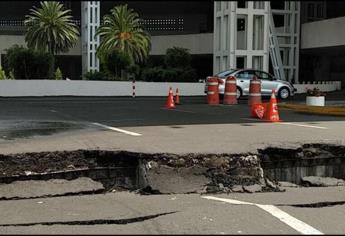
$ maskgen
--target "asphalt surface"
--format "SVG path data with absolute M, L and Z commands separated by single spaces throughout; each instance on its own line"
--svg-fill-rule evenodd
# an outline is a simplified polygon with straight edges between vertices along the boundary
M 233 204 L 225 202 L 205 199 L 206 195 L 191 194 L 179 195 L 160 195 L 142 196 L 134 193 L 122 192 L 95 195 L 62 197 L 6 201 L 0 201 L 0 234 L 150 234 L 301 234 L 299 224 L 303 226 L 302 230 L 311 227 L 316 231 L 325 234 L 344 234 L 345 228 L 343 221 L 345 214 L 345 205 L 342 204 L 315 208 L 311 207 L 296 207 L 295 204 L 301 204 L 323 202 L 335 202 L 344 201 L 345 187 L 329 187 L 326 192 L 324 188 L 290 188 L 284 193 L 227 194 L 213 195 L 218 198 L 243 201 L 272 207 L 289 215 L 294 220 L 285 222 L 282 218 L 260 208 L 256 205 Z
M 257 148 L 261 148 L 270 145 L 298 145 L 304 142 L 327 142 L 344 143 L 344 117 L 307 115 L 280 109 L 279 114 L 283 122 L 277 123 L 272 123 L 250 118 L 250 110 L 245 99 L 240 100 L 239 105 L 219 105 L 211 106 L 206 104 L 206 97 L 181 97 L 182 104 L 171 110 L 165 108 L 166 97 L 145 97 L 127 98 L 121 97 L 95 98 L 52 97 L 48 98 L 0 98 L 0 144 L 1 152 L 5 153 L 85 149 L 102 149 L 115 150 L 119 149 L 142 152 L 168 152 L 185 153 L 194 152 L 223 153 L 256 152 Z M 141 135 L 136 137 L 121 130 Z
M 125 150 L 141 152 L 201 153 L 229 153 L 256 152 L 258 148 L 269 146 L 278 146 L 287 147 L 314 142 L 344 143 L 345 124 L 344 117 L 306 115 L 280 109 L 280 117 L 283 121 L 279 123 L 265 122 L 251 118 L 247 100 L 240 100 L 240 104 L 229 106 L 220 105 L 214 106 L 206 105 L 206 97 L 181 97 L 182 104 L 172 111 L 165 108 L 166 98 L 153 97 L 149 98 L 90 98 L 58 97 L 54 98 L 0 98 L 0 153 L 10 153 L 86 149 Z M 343 234 L 345 230 L 343 222 L 345 215 L 345 187 L 329 187 L 327 188 L 289 188 L 284 193 L 266 193 L 244 194 L 238 193 L 215 195 L 223 201 L 205 199 L 203 195 L 194 194 L 178 195 L 158 195 L 142 196 L 134 193 L 120 192 L 92 195 L 55 197 L 19 200 L 0 200 L 0 234 L 300 234 L 306 229 L 326 234 Z M 322 207 L 297 207 L 291 205 L 321 203 L 330 202 L 334 204 Z M 246 202 L 246 204 L 236 204 L 225 202 L 234 200 Z

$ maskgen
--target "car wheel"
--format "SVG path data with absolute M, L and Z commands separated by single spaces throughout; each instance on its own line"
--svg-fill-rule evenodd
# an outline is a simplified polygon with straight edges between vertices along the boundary
M 242 92 L 240 88 L 238 87 L 237 86 L 236 96 L 238 100 L 242 95 Z
M 290 97 L 290 92 L 288 88 L 285 87 L 281 88 L 278 92 L 278 97 L 283 100 L 284 100 Z

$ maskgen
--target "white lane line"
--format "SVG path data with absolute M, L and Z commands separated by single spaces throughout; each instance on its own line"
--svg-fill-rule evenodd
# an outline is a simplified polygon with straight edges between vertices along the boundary
M 260 119 L 248 118 L 240 118 L 243 120 L 256 121 L 260 121 Z
M 322 232 L 303 222 L 276 207 L 272 205 L 264 205 L 247 202 L 240 201 L 231 199 L 221 198 L 209 196 L 202 196 L 202 198 L 213 200 L 226 202 L 231 204 L 240 205 L 253 205 L 259 207 L 289 226 L 302 234 L 304 234 L 311 235 L 309 234 L 318 235 L 323 235 L 323 233 Z
M 308 125 L 300 124 L 293 123 L 287 122 L 274 122 L 275 124 L 290 125 L 302 127 L 311 128 L 324 129 L 328 129 L 327 127 L 317 126 Z M 249 118 L 240 118 L 243 120 L 256 121 L 260 121 L 259 119 Z
M 177 109 L 176 108 L 174 109 L 161 108 L 161 109 L 166 110 L 170 110 L 182 112 L 191 113 L 197 113 L 195 112 L 189 111 Z
M 276 123 L 279 124 L 292 125 L 302 127 L 312 128 L 323 129 L 328 129 L 327 127 L 317 126 L 306 125 L 293 123 L 285 122 L 278 123 L 280 122 Z
M 294 229 L 303 234 L 312 235 L 322 235 L 324 234 L 311 226 L 297 219 L 276 207 L 272 205 L 263 205 L 257 204 L 255 205 L 269 213 Z
M 121 129 L 109 126 L 94 122 L 94 123 L 91 124 L 102 127 L 106 129 L 107 129 L 123 133 L 134 136 L 142 136 L 142 134 L 137 133 Z
M 206 199 L 220 201 L 226 202 L 231 204 L 240 205 L 256 205 L 253 203 L 245 202 L 231 199 L 221 198 L 210 196 L 203 196 L 201 197 Z

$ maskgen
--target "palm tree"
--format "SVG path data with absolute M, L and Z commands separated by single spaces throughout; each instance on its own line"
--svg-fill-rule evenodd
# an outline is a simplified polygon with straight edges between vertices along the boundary
M 52 54 L 53 56 L 60 52 L 65 52 L 76 44 L 79 34 L 78 27 L 73 23 L 70 9 L 65 10 L 63 4 L 55 1 L 44 1 L 40 3 L 40 8 L 34 7 L 30 10 L 31 14 L 26 16 L 24 23 L 27 28 L 25 39 L 28 47 L 48 52 Z
M 140 19 L 137 13 L 132 9 L 128 9 L 127 5 L 121 5 L 113 8 L 110 15 L 105 15 L 103 18 L 103 24 L 97 29 L 96 34 L 100 36 L 101 40 L 100 44 L 98 48 L 98 53 L 107 52 L 113 50 L 118 50 L 129 56 L 132 62 L 140 62 L 144 61 L 147 57 L 149 53 L 151 46 L 150 39 L 150 35 L 145 31 L 143 27 L 140 23 Z

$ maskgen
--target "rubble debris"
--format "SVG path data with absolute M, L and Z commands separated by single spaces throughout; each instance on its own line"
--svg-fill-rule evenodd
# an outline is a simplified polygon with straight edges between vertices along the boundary
M 255 185 L 243 186 L 244 191 L 250 193 L 261 192 L 262 190 L 262 186 L 257 184 L 253 184 Z
M 310 176 L 304 176 L 306 177 L 302 177 L 302 184 L 306 186 L 315 186 L 319 187 L 336 186 L 345 186 L 345 181 L 341 179 L 334 178 L 328 177 Z
M 258 154 L 249 153 L 233 154 L 195 154 L 191 153 L 180 155 L 169 153 L 138 153 L 123 151 L 85 150 L 27 153 L 0 155 L 0 183 L 10 183 L 16 180 L 42 180 L 53 179 L 58 177 L 70 180 L 85 176 L 96 181 L 100 180 L 106 191 L 114 191 L 130 190 L 145 194 L 204 193 L 215 193 L 271 191 L 285 191 L 280 188 L 288 186 L 287 181 L 299 184 L 303 173 L 315 176 L 322 176 L 323 172 L 332 173 L 330 177 L 341 178 L 345 164 L 345 147 L 326 144 L 307 144 L 297 148 L 280 148 L 270 147 L 258 150 Z M 325 162 L 328 166 L 324 169 Z M 342 184 L 336 181 L 336 185 Z
M 278 183 L 280 187 L 285 188 L 295 188 L 300 187 L 299 185 L 289 182 L 285 181 L 279 181 Z

